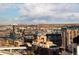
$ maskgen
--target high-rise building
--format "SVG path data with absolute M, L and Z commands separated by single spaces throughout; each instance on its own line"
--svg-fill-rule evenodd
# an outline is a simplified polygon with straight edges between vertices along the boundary
M 79 27 L 77 26 L 73 27 L 66 27 L 62 28 L 62 46 L 65 48 L 69 48 L 70 46 L 73 47 L 73 39 L 79 35 Z

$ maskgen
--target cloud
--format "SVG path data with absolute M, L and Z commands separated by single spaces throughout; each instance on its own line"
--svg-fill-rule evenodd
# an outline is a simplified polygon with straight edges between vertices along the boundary
M 6 3 L 8 4 L 4 3 L 0 3 L 0 11 L 3 11 L 9 8 L 9 6 L 10 8 L 12 4 Z
M 33 24 L 38 23 L 59 23 L 72 22 L 72 23 L 77 22 L 79 21 L 79 7 L 78 9 L 79 5 L 79 4 L 75 3 L 74 4 L 68 3 L 67 4 L 63 3 L 28 3 L 22 4 L 24 3 L 20 4 L 15 4 L 11 3 L 9 4 L 5 3 L 7 4 L 0 4 L 0 12 L 2 12 L 3 10 L 3 12 L 10 8 L 13 8 L 15 11 L 15 8 L 18 8 L 18 10 L 17 10 L 19 13 L 18 17 L 14 17 L 13 19 L 10 17 L 9 21 L 7 17 L 6 19 L 8 20 L 4 23 L 20 23 L 24 24 L 29 23 L 27 24 L 31 23 L 35 23 Z
M 20 23 L 59 23 L 70 22 L 75 23 L 73 22 L 78 22 L 79 20 L 79 7 L 78 9 L 79 5 L 79 4 L 64 4 L 56 3 L 58 4 L 52 3 L 28 3 L 26 4 L 20 4 L 18 5 L 19 11 L 21 15 L 21 17 L 20 17 L 16 20 Z
M 36 20 L 32 20 L 32 23 L 36 24 L 40 23 L 41 24 L 47 24 L 48 23 L 47 20 L 43 19 L 39 20 L 41 19 L 34 19 Z
M 29 16 L 27 15 L 35 17 L 45 16 L 49 16 L 53 17 L 51 16 L 56 17 L 60 17 L 58 18 L 63 17 L 61 18 L 66 17 L 68 17 L 72 15 L 73 13 L 74 16 L 78 16 L 79 12 L 79 7 L 78 9 L 79 5 L 79 4 L 57 4 L 53 3 L 55 4 L 49 3 L 51 4 L 47 3 L 49 4 L 45 3 L 41 4 L 43 3 L 39 3 L 37 4 L 36 2 L 36 4 L 29 3 L 31 4 L 24 4 L 20 7 L 20 11 L 23 16 Z

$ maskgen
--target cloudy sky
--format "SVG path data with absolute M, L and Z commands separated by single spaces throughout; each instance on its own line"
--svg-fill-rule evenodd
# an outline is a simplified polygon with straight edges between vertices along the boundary
M 1 3 L 0 6 L 0 24 L 37 24 L 41 23 L 45 24 L 43 23 L 53 24 L 68 23 L 78 23 L 79 21 L 79 4 L 75 3 L 74 4 L 70 3 L 72 4 L 66 3 L 68 4 L 56 3 L 57 4 L 53 3 L 47 3 L 49 4 L 45 3 L 41 4 L 43 3 L 25 3 L 27 4 L 20 3 L 16 4 L 12 3 L 8 4 L 10 3 L 3 3 L 5 4 Z

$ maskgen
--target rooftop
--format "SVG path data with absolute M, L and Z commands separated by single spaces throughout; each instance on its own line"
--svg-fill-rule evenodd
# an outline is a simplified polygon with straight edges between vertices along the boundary
M 79 30 L 79 26 L 72 26 L 68 27 L 64 27 L 61 29 L 69 30 L 67 29 L 72 30 L 77 30 L 75 29 Z

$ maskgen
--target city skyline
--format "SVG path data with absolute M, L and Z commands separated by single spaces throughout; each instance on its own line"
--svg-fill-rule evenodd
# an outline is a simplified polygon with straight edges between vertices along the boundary
M 0 24 L 37 24 L 41 23 L 45 24 L 43 23 L 50 24 L 54 24 L 69 23 L 78 23 L 79 21 L 79 7 L 78 9 L 79 5 L 79 4 L 75 3 L 1 3 L 0 6 Z

